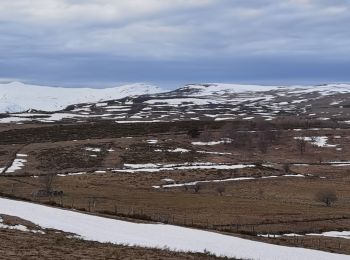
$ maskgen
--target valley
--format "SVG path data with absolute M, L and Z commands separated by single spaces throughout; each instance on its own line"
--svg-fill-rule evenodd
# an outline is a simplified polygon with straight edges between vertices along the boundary
M 262 242 L 265 246 L 281 245 L 281 252 L 287 248 L 302 250 L 312 249 L 308 259 L 346 258 L 350 253 L 350 149 L 350 117 L 349 104 L 350 86 L 346 85 L 289 88 L 207 84 L 203 85 L 191 85 L 169 92 L 135 95 L 113 100 L 105 100 L 92 103 L 72 104 L 60 111 L 41 111 L 34 109 L 1 114 L 0 123 L 0 195 L 5 198 L 45 205 L 58 210 L 62 209 L 111 220 L 150 225 L 207 231 L 244 241 Z M 116 234 L 117 245 L 106 244 L 105 239 L 72 240 L 66 236 L 59 238 L 50 231 L 50 241 L 60 240 L 80 248 L 91 244 L 90 252 L 94 247 L 113 254 L 128 251 L 132 255 L 143 250 L 152 260 L 156 255 L 164 259 L 215 259 L 214 255 L 247 259 L 259 257 L 238 249 L 193 247 L 195 253 L 209 253 L 196 256 L 189 254 L 171 252 L 176 248 L 186 252 L 190 250 L 177 242 L 185 237 L 174 238 L 165 245 L 166 239 L 153 242 L 171 249 L 162 251 L 121 246 Z M 41 226 L 42 220 L 10 209 L 0 213 L 25 219 Z M 261 254 L 260 259 L 292 259 L 285 255 L 281 258 L 276 248 L 270 255 Z M 18 236 L 17 231 L 0 229 L 8 237 Z M 48 228 L 61 229 L 66 227 L 43 224 L 43 233 Z M 156 247 L 137 240 L 134 246 Z M 24 240 L 38 235 L 26 234 Z M 62 232 L 77 233 L 68 228 Z

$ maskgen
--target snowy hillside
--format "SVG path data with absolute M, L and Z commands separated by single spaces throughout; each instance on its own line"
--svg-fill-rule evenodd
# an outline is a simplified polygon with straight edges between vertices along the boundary
M 350 93 L 350 84 L 328 84 L 316 86 L 298 85 L 285 86 L 261 85 L 247 85 L 237 84 L 215 83 L 209 83 L 207 84 L 189 84 L 175 91 L 178 92 L 186 93 L 190 96 L 221 95 L 239 93 L 257 92 L 280 91 L 286 90 L 295 91 L 300 91 L 301 93 L 316 92 L 320 92 L 324 94 L 341 93 Z
M 32 222 L 44 228 L 52 228 L 79 235 L 82 239 L 119 244 L 124 244 L 155 248 L 168 248 L 175 251 L 209 252 L 216 255 L 246 259 L 267 260 L 275 259 L 284 260 L 290 260 L 295 259 L 304 260 L 326 260 L 331 259 L 338 260 L 349 259 L 349 255 L 344 255 L 308 249 L 282 246 L 253 241 L 232 236 L 211 232 L 169 225 L 157 224 L 142 224 L 100 217 L 24 202 L 0 198 L 0 214 L 4 214 L 19 217 Z
M 13 83 L 0 84 L 0 113 L 9 113 L 22 112 L 31 109 L 49 111 L 55 111 L 63 109 L 69 105 L 83 103 L 88 103 L 97 102 L 105 100 L 118 99 L 128 96 L 159 93 L 161 89 L 155 86 L 143 84 L 134 84 L 111 88 L 103 89 L 79 88 L 65 88 L 41 86 L 29 85 L 18 82 L 11 82 Z
M 141 84 L 136 84 L 106 89 L 74 89 L 30 86 L 19 83 L 0 85 L 0 112 L 6 112 L 13 113 L 2 117 L 0 123 L 19 123 L 36 121 L 50 123 L 60 121 L 81 121 L 104 119 L 123 123 L 134 122 L 149 122 L 189 120 L 213 120 L 217 121 L 238 119 L 249 120 L 256 118 L 271 120 L 288 115 L 303 116 L 310 119 L 325 120 L 336 119 L 340 122 L 347 122 L 350 114 L 350 84 L 334 84 L 314 86 L 304 86 L 300 85 L 288 86 L 243 85 L 218 83 L 202 84 L 190 84 L 172 91 L 162 91 L 158 87 Z M 68 110 L 48 114 L 32 111 L 28 113 L 16 113 L 16 111 L 25 111 L 31 108 L 38 110 L 51 111 L 61 110 L 72 104 L 75 104 Z
M 251 92 L 264 91 L 275 90 L 281 87 L 276 86 L 253 85 L 226 84 L 222 83 L 221 83 L 210 83 L 206 84 L 190 84 L 183 87 L 177 90 L 179 92 L 187 92 L 189 95 L 194 96 L 214 95 L 215 94 L 220 95 L 228 93 L 236 93 Z

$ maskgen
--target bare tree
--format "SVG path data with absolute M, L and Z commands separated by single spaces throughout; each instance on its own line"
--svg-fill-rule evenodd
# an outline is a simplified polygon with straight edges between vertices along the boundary
M 316 201 L 324 203 L 327 207 L 330 207 L 332 204 L 333 203 L 337 201 L 338 199 L 337 195 L 335 191 L 331 189 L 324 189 L 326 190 L 322 190 L 316 193 L 315 198 Z
M 258 136 L 257 145 L 258 148 L 261 153 L 266 154 L 268 149 L 269 145 L 270 142 L 267 139 L 264 133 L 265 132 L 261 132 Z
M 187 133 L 187 135 L 191 138 L 198 138 L 200 136 L 200 132 L 198 128 L 194 128 L 190 129 Z
M 255 124 L 257 130 L 260 131 L 270 131 L 272 128 L 270 123 L 266 121 L 261 118 L 259 120 L 258 118 Z
M 38 190 L 36 190 L 32 192 L 32 196 L 35 198 L 40 197 L 45 197 L 60 196 L 62 197 L 63 193 L 63 191 L 56 191 L 52 189 L 53 185 L 54 179 L 56 175 L 54 172 L 48 172 L 48 173 L 40 178 L 40 182 L 42 186 L 42 188 Z
M 52 190 L 53 190 L 52 188 L 53 184 L 56 174 L 53 172 L 48 172 L 43 178 L 42 180 L 43 184 L 43 190 L 44 190 L 48 193 L 46 194 L 51 194 Z
M 223 138 L 233 138 L 234 128 L 232 124 L 233 123 L 226 123 L 220 130 L 220 137 Z
M 176 140 L 178 132 L 179 132 L 179 130 L 177 126 L 172 126 L 169 131 L 169 139 L 174 140 Z
M 285 173 L 289 173 L 290 171 L 290 164 L 288 163 L 284 163 L 283 165 L 283 169 Z
M 318 157 L 318 163 L 321 164 L 322 164 L 323 160 L 323 158 L 320 154 Z
M 199 137 L 201 141 L 206 142 L 208 142 L 212 140 L 212 134 L 208 126 L 205 126 L 203 131 L 201 133 Z
M 306 142 L 304 138 L 298 138 L 296 141 L 297 148 L 302 156 L 302 153 L 303 155 L 306 150 Z
M 232 145 L 237 149 L 247 150 L 251 150 L 253 146 L 252 139 L 252 137 L 246 132 L 234 132 L 233 136 Z
M 202 186 L 200 183 L 197 183 L 193 185 L 193 189 L 195 193 L 197 193 L 201 190 Z
M 257 191 L 257 195 L 259 200 L 262 200 L 264 197 L 264 191 L 260 186 Z
M 225 185 L 221 184 L 219 184 L 216 188 L 216 190 L 221 197 L 223 194 L 226 190 L 226 189 Z

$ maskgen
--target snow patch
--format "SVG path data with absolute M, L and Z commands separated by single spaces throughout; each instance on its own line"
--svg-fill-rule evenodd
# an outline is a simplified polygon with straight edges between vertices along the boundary
M 126 172 L 130 173 L 143 172 L 157 172 L 164 171 L 181 170 L 185 170 L 208 169 L 218 169 L 225 170 L 238 169 L 255 167 L 255 165 L 247 164 L 214 164 L 209 162 L 207 163 L 196 163 L 174 164 L 155 164 L 151 163 L 145 164 L 124 164 L 125 169 L 115 169 L 111 171 L 116 172 Z
M 314 136 L 312 137 L 294 137 L 294 139 L 304 140 L 310 142 L 314 145 L 320 147 L 335 147 L 338 145 L 333 145 L 327 144 L 328 138 L 327 136 Z
M 209 252 L 216 255 L 246 259 L 263 260 L 277 259 L 282 260 L 289 260 L 293 259 L 306 260 L 345 260 L 350 256 L 309 249 L 288 247 L 259 242 L 213 232 L 162 224 L 147 224 L 135 223 L 96 216 L 31 203 L 0 198 L 0 213 L 19 217 L 39 225 L 44 228 L 50 228 L 60 230 L 81 236 L 82 239 L 96 241 L 104 243 L 125 244 L 153 248 L 162 248 L 166 247 L 174 251 Z
M 232 139 L 226 138 L 225 138 L 218 141 L 202 142 L 192 142 L 192 145 L 205 146 L 211 146 L 221 144 L 227 144 L 232 142 Z

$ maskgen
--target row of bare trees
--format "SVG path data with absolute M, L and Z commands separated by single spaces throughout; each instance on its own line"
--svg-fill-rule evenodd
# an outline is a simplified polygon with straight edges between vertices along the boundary
M 271 124 L 264 123 L 263 121 L 257 124 L 257 131 L 248 131 L 235 127 L 232 123 L 228 123 L 224 125 L 221 129 L 215 131 L 207 126 L 206 125 L 202 131 L 196 128 L 191 129 L 187 134 L 192 138 L 199 138 L 200 141 L 207 142 L 215 140 L 213 139 L 218 139 L 227 140 L 226 144 L 235 148 L 246 151 L 251 151 L 255 146 L 261 153 L 267 153 L 269 148 L 273 144 L 278 143 L 281 136 L 281 132 L 277 130 L 271 128 Z
M 330 188 L 326 188 L 328 189 L 324 189 L 317 191 L 314 197 L 314 201 L 322 203 L 326 205 L 325 206 L 329 207 L 333 204 L 338 200 L 338 196 L 335 190 Z M 201 183 L 197 183 L 193 185 L 185 186 L 185 190 L 188 191 L 186 190 L 192 189 L 194 193 L 198 193 L 206 186 Z M 226 191 L 226 185 L 222 183 L 218 183 L 220 184 L 215 185 L 215 190 L 219 196 L 223 196 L 223 195 Z M 290 169 L 288 168 L 284 170 L 287 172 Z M 264 191 L 259 191 L 260 194 Z M 288 164 L 286 164 L 286 167 L 288 167 Z
M 230 122 L 227 123 L 218 129 L 214 129 L 207 126 L 200 130 L 198 128 L 194 128 L 188 131 L 188 135 L 192 138 L 197 138 L 201 141 L 208 142 L 219 139 L 227 140 L 226 144 L 236 149 L 242 150 L 242 152 L 250 152 L 256 149 L 263 154 L 266 154 L 273 145 L 283 144 L 282 135 L 282 130 L 277 128 L 265 121 L 257 121 L 254 130 L 248 130 L 244 128 L 237 127 L 234 123 Z M 310 136 L 304 133 L 304 136 L 295 138 L 293 146 L 302 156 L 306 151 L 308 146 L 308 142 L 313 143 L 317 142 L 317 136 Z

